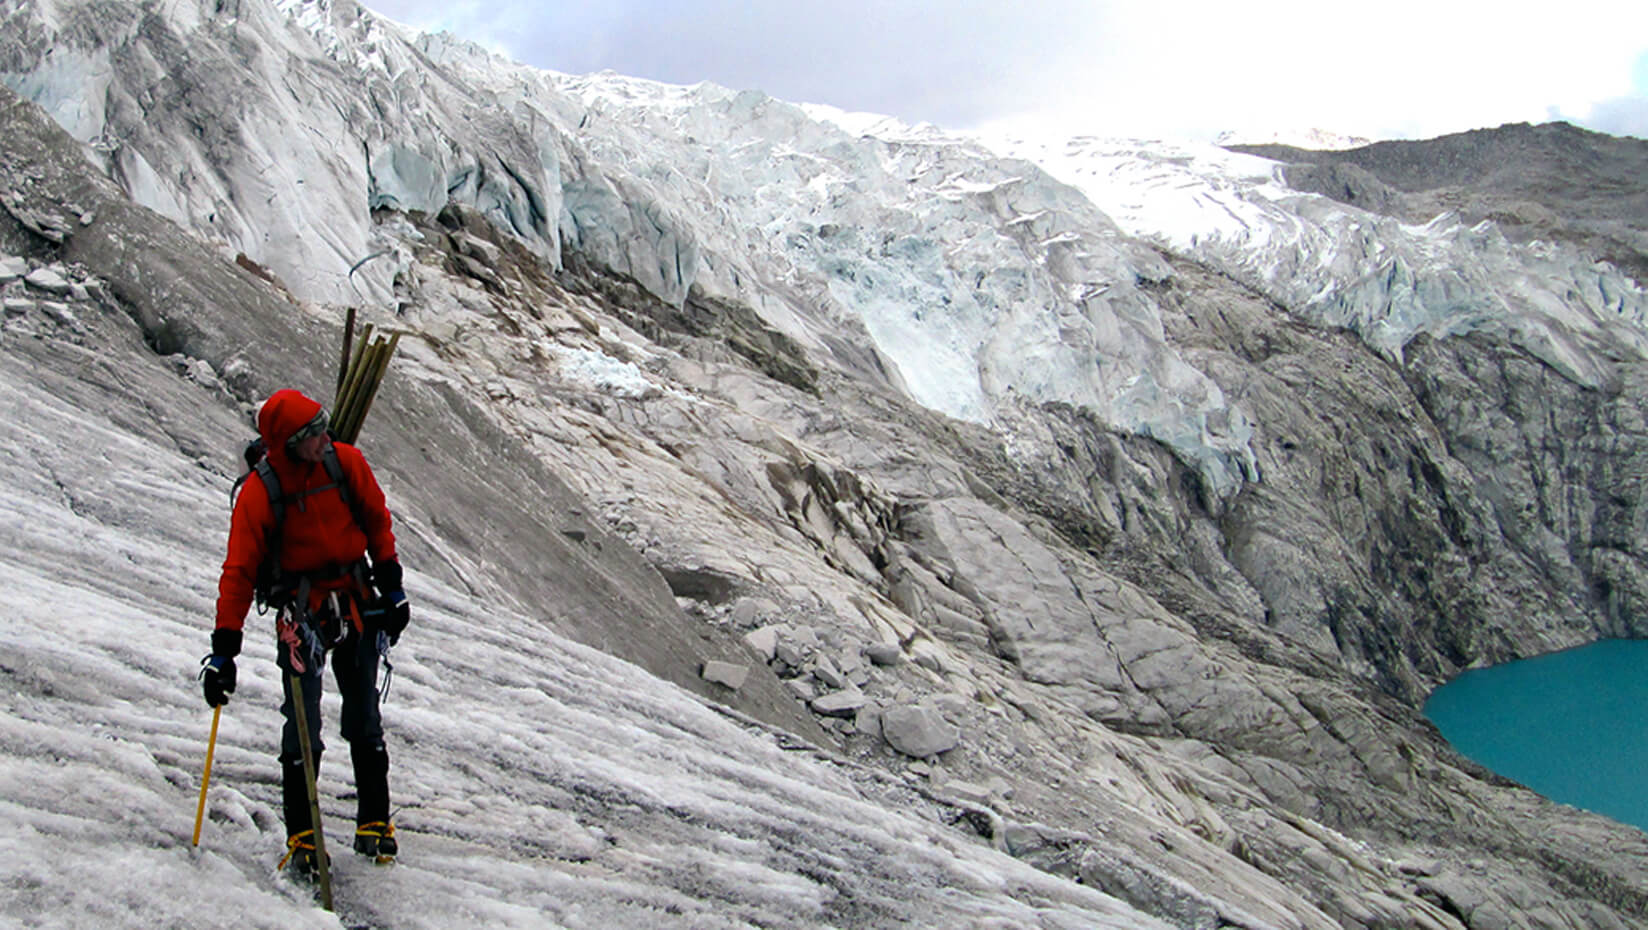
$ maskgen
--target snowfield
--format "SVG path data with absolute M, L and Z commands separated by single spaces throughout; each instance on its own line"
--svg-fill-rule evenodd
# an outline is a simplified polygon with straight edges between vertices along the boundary
M 0 659 L 5 709 L 0 730 L 0 925 L 39 927 L 338 927 L 698 928 L 858 926 L 1141 928 L 1164 926 L 1105 896 L 998 853 L 941 806 L 889 776 L 781 745 L 774 733 L 730 718 L 633 666 L 562 638 L 543 623 L 432 582 L 408 566 L 414 623 L 392 654 L 394 673 L 385 706 L 402 861 L 380 868 L 346 851 L 354 804 L 335 693 L 324 703 L 329 748 L 319 784 L 335 869 L 336 916 L 274 872 L 283 849 L 276 756 L 280 718 L 271 621 L 251 615 L 236 695 L 224 709 L 200 848 L 189 846 L 210 721 L 194 675 L 207 643 L 228 516 L 228 478 L 183 454 L 167 435 L 169 410 L 135 398 L 91 361 L 64 385 L 45 386 L 25 360 L 0 354 Z

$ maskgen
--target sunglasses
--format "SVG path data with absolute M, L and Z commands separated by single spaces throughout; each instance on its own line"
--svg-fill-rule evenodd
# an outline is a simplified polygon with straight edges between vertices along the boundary
M 323 409 L 319 414 L 293 434 L 288 441 L 289 446 L 325 433 L 328 428 L 328 417 Z

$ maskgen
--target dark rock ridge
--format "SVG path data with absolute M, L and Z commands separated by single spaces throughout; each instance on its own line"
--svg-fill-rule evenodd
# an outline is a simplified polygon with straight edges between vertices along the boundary
M 1648 282 L 1648 238 L 1641 221 L 1648 213 L 1648 194 L 1641 181 L 1648 173 L 1648 141 L 1588 131 L 1563 122 L 1536 125 L 1514 124 L 1456 134 L 1425 141 L 1388 141 L 1344 151 L 1313 151 L 1278 145 L 1233 146 L 1229 148 L 1287 163 L 1286 176 L 1293 187 L 1326 195 L 1359 208 L 1400 217 L 1412 222 L 1427 222 L 1441 212 L 1454 211 L 1472 223 L 1490 219 L 1512 239 L 1568 241 L 1629 273 L 1639 284 Z

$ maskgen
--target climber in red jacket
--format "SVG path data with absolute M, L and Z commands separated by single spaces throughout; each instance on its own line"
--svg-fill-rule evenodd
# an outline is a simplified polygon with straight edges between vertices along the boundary
M 245 617 L 253 601 L 276 610 L 277 660 L 282 670 L 284 723 L 281 752 L 284 815 L 288 834 L 287 866 L 305 877 L 318 872 L 300 738 L 294 715 L 292 679 L 299 679 L 316 767 L 324 747 L 320 732 L 321 669 L 329 652 L 342 700 L 342 733 L 350 746 L 358 794 L 355 850 L 385 862 L 399 851 L 389 816 L 388 759 L 384 743 L 377 684 L 379 659 L 410 619 L 390 516 L 383 493 L 364 457 L 354 446 L 331 440 L 321 404 L 292 389 L 271 395 L 257 416 L 263 450 L 235 500 L 225 562 L 222 569 L 211 653 L 201 675 L 208 706 L 221 705 L 233 691 Z

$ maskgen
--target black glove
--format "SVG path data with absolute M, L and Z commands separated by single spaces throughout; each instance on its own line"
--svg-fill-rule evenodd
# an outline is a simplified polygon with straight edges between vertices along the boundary
M 391 646 L 396 644 L 400 635 L 408 625 L 410 617 L 408 599 L 402 590 L 394 590 L 381 595 L 379 601 L 380 614 L 379 627 L 388 635 Z
M 234 657 L 239 654 L 242 641 L 242 631 L 226 628 L 215 629 L 212 636 L 212 654 L 203 660 L 200 677 L 207 706 L 214 707 L 227 703 L 229 694 L 234 692 L 236 685 L 236 668 Z
M 373 568 L 374 583 L 380 593 L 376 605 L 374 625 L 388 635 L 391 645 L 395 644 L 408 624 L 410 615 L 408 601 L 402 586 L 403 571 L 398 561 L 392 559 L 376 563 Z
M 397 559 L 386 559 L 375 564 L 372 569 L 373 583 L 377 590 L 382 593 L 401 590 L 403 586 L 403 570 Z

